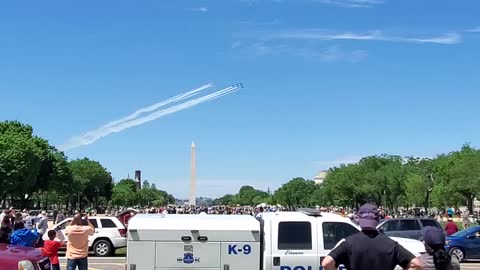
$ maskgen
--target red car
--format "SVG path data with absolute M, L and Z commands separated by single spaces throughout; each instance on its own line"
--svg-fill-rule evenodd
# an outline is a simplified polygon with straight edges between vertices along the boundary
M 12 245 L 2 244 L 0 242 L 0 268 L 3 270 L 50 270 L 51 268 L 50 262 L 48 258 L 43 256 L 40 250 L 33 248 Z

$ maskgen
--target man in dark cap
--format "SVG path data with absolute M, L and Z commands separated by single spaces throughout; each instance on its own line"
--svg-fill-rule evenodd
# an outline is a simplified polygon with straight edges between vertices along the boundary
M 358 212 L 358 220 L 362 231 L 352 235 L 340 241 L 327 257 L 322 260 L 322 267 L 326 270 L 336 270 L 339 265 L 343 265 L 350 270 L 393 270 L 398 265 L 405 269 L 414 270 L 422 270 L 421 262 L 411 253 L 396 242 L 384 235 L 378 232 L 376 228 L 380 221 L 380 217 L 377 207 L 371 204 L 366 204 L 361 206 Z

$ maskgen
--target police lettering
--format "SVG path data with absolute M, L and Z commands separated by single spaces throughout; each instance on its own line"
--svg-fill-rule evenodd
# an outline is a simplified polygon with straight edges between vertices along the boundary
M 248 255 L 252 252 L 252 249 L 250 245 L 243 245 L 243 247 L 239 248 L 238 245 L 229 245 L 228 248 L 228 254 L 231 255 L 238 255 L 239 253 L 243 254 Z
M 312 266 L 305 266 L 307 267 L 301 266 L 296 266 L 292 268 L 293 267 L 286 266 L 282 266 L 281 265 L 280 270 L 312 270 Z
M 297 266 L 293 267 L 287 266 L 280 266 L 280 270 L 313 270 L 312 266 Z M 337 269 L 340 270 L 346 270 L 346 268 L 342 266 L 341 266 Z M 323 267 L 321 266 L 320 265 L 319 270 L 323 270 Z

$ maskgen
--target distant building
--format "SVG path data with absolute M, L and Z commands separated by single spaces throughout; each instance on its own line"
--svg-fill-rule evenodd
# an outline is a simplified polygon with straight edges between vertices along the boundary
M 209 206 L 213 203 L 213 199 L 212 198 L 202 197 L 197 197 L 196 200 L 196 205 L 199 206 Z
M 175 205 L 178 206 L 188 206 L 189 204 L 189 199 L 175 199 Z
M 328 174 L 328 171 L 324 170 L 322 171 L 320 171 L 314 178 L 314 180 L 315 184 L 319 185 L 323 183 L 326 178 Z
M 196 200 L 196 206 L 209 206 L 213 203 L 213 199 L 212 198 L 202 197 L 197 197 Z M 190 206 L 190 199 L 175 199 L 175 205 L 180 206 Z
M 141 172 L 140 170 L 136 170 L 135 173 L 135 178 L 136 186 L 137 190 L 140 190 L 141 188 Z

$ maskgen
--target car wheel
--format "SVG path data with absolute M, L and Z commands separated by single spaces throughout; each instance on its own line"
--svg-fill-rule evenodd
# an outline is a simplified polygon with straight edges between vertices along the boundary
M 93 251 L 95 255 L 96 256 L 101 257 L 105 257 L 110 255 L 112 251 L 112 244 L 107 240 L 99 240 L 95 242 L 93 246 Z
M 465 259 L 464 252 L 459 248 L 453 247 L 455 248 L 450 249 L 449 253 L 453 256 L 454 255 L 456 256 L 460 263 L 461 262 L 465 261 Z

